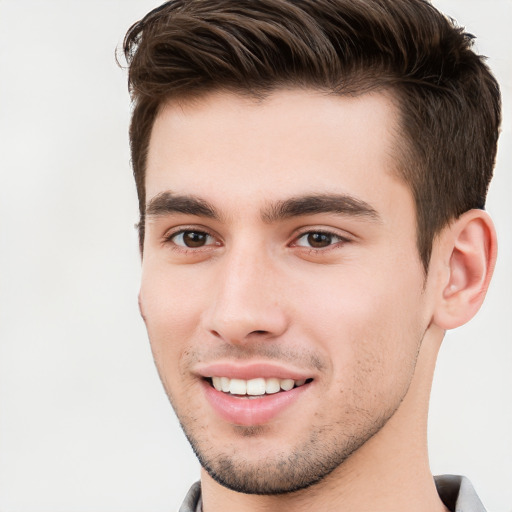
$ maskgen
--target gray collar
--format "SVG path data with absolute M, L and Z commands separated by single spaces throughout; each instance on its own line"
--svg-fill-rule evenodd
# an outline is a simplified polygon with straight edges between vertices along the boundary
M 441 475 L 434 478 L 438 493 L 443 502 L 450 511 L 457 512 L 486 512 L 485 508 L 476 493 L 469 479 L 463 476 L 453 475 Z
M 434 476 L 435 483 L 440 497 L 448 509 L 453 512 L 486 512 L 486 511 L 469 480 L 465 476 L 449 475 Z M 202 506 L 200 482 L 196 482 L 192 486 L 178 512 L 202 512 Z

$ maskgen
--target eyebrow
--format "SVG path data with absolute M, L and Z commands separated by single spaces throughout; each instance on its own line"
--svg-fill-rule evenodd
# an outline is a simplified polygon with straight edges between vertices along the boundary
M 364 201 L 348 194 L 314 194 L 312 195 L 294 197 L 272 204 L 262 213 L 262 217 L 265 222 L 270 223 L 294 217 L 321 214 L 336 214 L 367 218 L 374 221 L 380 222 L 380 216 L 376 210 Z
M 376 210 L 364 201 L 348 194 L 313 194 L 304 196 L 299 196 L 271 203 L 261 213 L 262 220 L 267 223 L 273 223 L 290 218 L 318 214 L 335 214 L 367 218 L 374 221 L 380 222 L 380 216 Z M 178 213 L 208 218 L 221 221 L 221 215 L 215 207 L 206 201 L 193 195 L 181 195 L 168 191 L 159 193 L 146 204 L 146 217 L 158 217 Z
M 174 213 L 180 213 L 219 220 L 220 216 L 216 209 L 206 201 L 197 197 L 189 195 L 181 195 L 175 194 L 170 191 L 165 191 L 152 198 L 146 205 L 146 216 L 155 217 L 163 216 Z

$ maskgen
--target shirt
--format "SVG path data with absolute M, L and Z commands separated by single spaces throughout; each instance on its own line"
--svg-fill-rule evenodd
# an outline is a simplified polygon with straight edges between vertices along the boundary
M 441 499 L 447 508 L 453 512 L 487 512 L 467 477 L 454 475 L 443 475 L 434 477 L 437 490 Z M 192 486 L 178 512 L 202 512 L 201 490 L 200 483 L 196 482 Z

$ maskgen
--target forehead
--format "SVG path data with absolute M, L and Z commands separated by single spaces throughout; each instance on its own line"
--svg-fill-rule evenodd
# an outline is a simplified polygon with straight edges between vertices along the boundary
M 378 191 L 391 193 L 390 187 L 402 186 L 395 177 L 398 163 L 395 155 L 397 124 L 397 112 L 391 97 L 384 93 L 369 93 L 357 97 L 337 96 L 319 91 L 279 90 L 260 100 L 224 92 L 216 92 L 198 99 L 169 103 L 162 108 L 154 124 L 148 152 L 146 184 L 146 201 L 164 191 L 196 195 L 214 202 L 225 202 L 226 197 L 235 198 L 245 205 L 309 193 L 339 192 L 359 196 Z

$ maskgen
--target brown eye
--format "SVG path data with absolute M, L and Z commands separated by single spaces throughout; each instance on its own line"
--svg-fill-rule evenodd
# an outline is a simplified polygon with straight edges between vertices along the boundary
M 172 240 L 176 245 L 189 248 L 199 248 L 213 243 L 213 237 L 208 234 L 204 232 L 189 230 L 191 231 L 182 231 L 177 233 L 173 235 Z
M 309 233 L 307 236 L 307 241 L 310 246 L 316 248 L 322 248 L 331 245 L 332 241 L 332 236 L 328 234 L 322 233 Z
M 331 233 L 318 231 L 313 231 L 302 234 L 294 245 L 302 247 L 307 247 L 315 249 L 323 249 L 340 242 L 344 242 L 349 241 L 337 235 Z

